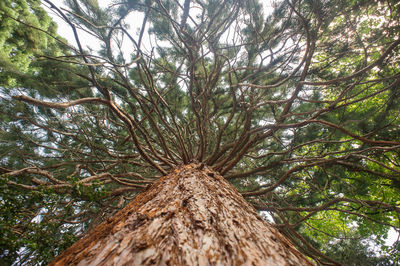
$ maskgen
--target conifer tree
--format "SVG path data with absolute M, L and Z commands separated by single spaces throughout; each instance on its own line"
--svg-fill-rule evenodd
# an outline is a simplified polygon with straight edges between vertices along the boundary
M 52 263 L 105 263 L 118 262 L 191 264 L 189 257 L 198 259 L 194 262 L 235 264 L 285 261 L 289 264 L 307 264 L 309 259 L 321 264 L 357 263 L 368 261 L 392 263 L 399 259 L 399 246 L 386 247 L 383 242 L 390 228 L 399 231 L 400 193 L 399 55 L 400 5 L 397 1 L 291 0 L 274 2 L 230 0 L 138 0 L 114 1 L 105 7 L 95 0 L 66 0 L 67 8 L 49 0 L 15 0 L 0 2 L 0 118 L 0 170 L 1 178 L 0 259 L 7 263 L 48 262 L 75 241 L 80 239 Z M 75 37 L 68 42 L 56 34 L 56 26 L 46 12 L 51 12 L 64 20 Z M 353 240 L 366 252 L 353 260 L 341 256 L 331 248 L 333 244 L 348 249 Z M 384 255 L 372 258 L 365 240 L 373 241 Z M 96 40 L 99 49 L 95 50 L 87 45 L 87 35 Z

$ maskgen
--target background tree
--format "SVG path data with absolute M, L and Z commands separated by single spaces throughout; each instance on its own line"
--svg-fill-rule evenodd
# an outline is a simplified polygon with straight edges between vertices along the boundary
M 75 82 L 69 82 L 72 76 L 71 65 L 45 60 L 45 56 L 55 56 L 66 55 L 70 49 L 64 40 L 56 34 L 57 26 L 40 5 L 40 1 L 1 1 L 0 6 L 0 84 L 1 92 L 0 115 L 1 125 L 0 134 L 1 174 L 7 173 L 11 169 L 21 169 L 39 162 L 41 157 L 49 155 L 48 149 L 43 149 L 43 136 L 47 136 L 51 140 L 54 136 L 51 130 L 42 127 L 41 119 L 51 119 L 51 114 L 48 110 L 33 108 L 16 103 L 12 103 L 10 96 L 22 93 L 32 96 L 54 97 L 65 89 L 70 90 L 79 86 L 79 79 L 74 78 Z M 36 183 L 37 187 L 22 185 L 15 186 L 15 181 L 20 184 L 31 184 L 31 177 L 25 175 L 15 178 L 8 175 L 2 175 L 0 182 L 1 189 L 0 196 L 0 264 L 8 265 L 14 262 L 25 263 L 29 260 L 34 261 L 47 261 L 74 242 L 76 238 L 76 230 L 65 226 L 62 219 L 54 219 L 62 208 L 64 213 L 60 216 L 68 217 L 75 211 L 61 202 L 66 198 L 56 194 L 54 190 Z
M 395 1 L 286 1 L 274 3 L 272 14 L 266 14 L 261 1 L 215 0 L 196 0 L 116 1 L 104 9 L 94 0 L 67 0 L 68 10 L 44 0 L 44 5 L 67 22 L 75 35 L 75 46 L 70 46 L 55 34 L 55 26 L 36 1 L 4 1 L 0 4 L 1 84 L 1 119 L 2 228 L 4 235 L 2 258 L 9 261 L 48 260 L 66 246 L 124 206 L 150 184 L 179 165 L 197 161 L 210 166 L 233 184 L 252 205 L 272 218 L 275 226 L 306 255 L 321 263 L 326 263 L 324 252 L 343 262 L 347 260 L 334 255 L 329 246 L 346 237 L 361 239 L 374 235 L 378 246 L 382 245 L 389 228 L 399 229 L 400 178 L 399 155 L 399 20 L 400 5 Z M 64 240 L 49 254 L 44 253 L 53 243 L 39 240 L 46 231 Z M 89 33 L 102 46 L 98 52 L 85 47 L 82 32 Z M 394 261 L 399 257 L 398 248 L 381 247 Z M 128 26 L 133 19 L 141 18 L 141 22 Z

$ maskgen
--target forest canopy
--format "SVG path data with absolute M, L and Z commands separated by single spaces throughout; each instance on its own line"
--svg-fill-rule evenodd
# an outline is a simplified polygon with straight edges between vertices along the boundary
M 96 0 L 66 0 L 65 5 L 47 0 L 1 0 L 0 5 L 0 233 L 0 264 L 46 263 L 97 225 L 113 215 L 158 179 L 180 165 L 197 162 L 210 166 L 235 186 L 242 195 L 304 254 L 318 263 L 326 264 L 338 262 L 348 265 L 390 265 L 400 260 L 399 241 L 388 247 L 385 242 L 389 229 L 399 233 L 400 209 L 400 5 L 397 0 L 373 1 L 327 0 L 289 0 L 272 2 L 259 0 L 114 0 L 104 6 Z M 69 42 L 57 34 L 57 26 L 51 16 L 63 19 L 75 38 Z M 98 44 L 99 50 L 88 47 L 86 36 Z

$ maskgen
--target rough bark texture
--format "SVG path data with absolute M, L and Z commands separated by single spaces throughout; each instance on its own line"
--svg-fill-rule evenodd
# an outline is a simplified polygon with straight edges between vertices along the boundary
M 197 164 L 191 164 L 176 169 L 155 183 L 146 191 L 142 193 L 125 208 L 92 231 L 88 236 L 77 242 L 54 260 L 50 265 L 312 265 L 291 243 L 266 221 L 261 218 L 253 207 L 249 205 L 230 183 L 225 180 L 217 173 L 206 167 L 202 168 Z

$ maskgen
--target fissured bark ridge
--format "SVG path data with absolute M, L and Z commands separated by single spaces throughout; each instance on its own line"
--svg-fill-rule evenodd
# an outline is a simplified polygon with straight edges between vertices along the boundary
M 111 218 L 94 229 L 89 235 L 77 242 L 54 260 L 50 265 L 312 265 L 293 245 L 272 226 L 258 215 L 256 211 L 236 190 L 233 186 L 210 168 L 201 166 L 197 164 L 189 164 L 176 169 L 156 182 L 147 190 L 143 192 L 126 207 Z

